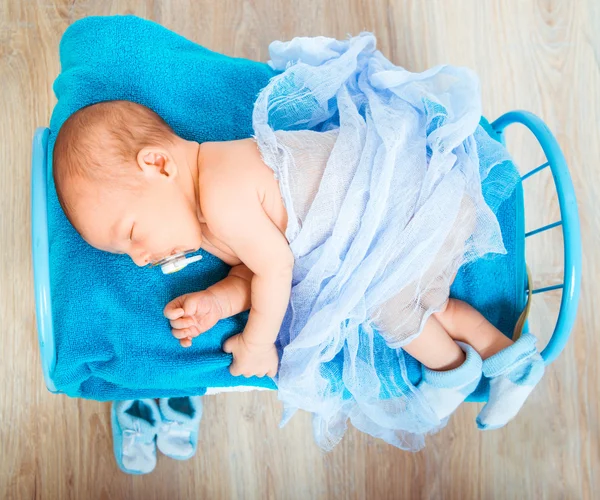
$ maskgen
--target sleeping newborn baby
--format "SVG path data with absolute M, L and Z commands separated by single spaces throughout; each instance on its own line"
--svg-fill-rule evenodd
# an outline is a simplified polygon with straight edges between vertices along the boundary
M 227 278 L 208 289 L 176 298 L 163 310 L 183 348 L 222 319 L 249 310 L 249 318 L 244 331 L 226 340 L 223 351 L 233 354 L 232 375 L 276 377 L 281 398 L 288 409 L 304 408 L 314 413 L 322 447 L 331 447 L 342 435 L 348 416 L 357 427 L 392 442 L 436 430 L 483 379 L 489 386 L 489 400 L 476 420 L 481 429 L 500 427 L 514 417 L 543 373 L 543 363 L 531 334 L 523 334 L 514 344 L 467 303 L 449 298 L 449 287 L 459 267 L 487 253 L 504 251 L 494 210 L 510 194 L 510 190 L 483 198 L 489 173 L 502 164 L 481 161 L 482 144 L 493 148 L 477 126 L 480 114 L 471 73 L 446 66 L 415 75 L 390 64 L 374 47 L 372 36 L 365 34 L 344 42 L 327 39 L 299 39 L 271 48 L 271 65 L 282 70 L 259 95 L 252 118 L 256 137 L 233 141 L 197 143 L 178 136 L 160 116 L 145 106 L 125 101 L 102 102 L 78 110 L 61 126 L 54 148 L 53 174 L 60 203 L 73 226 L 90 245 L 107 252 L 126 254 L 139 266 L 153 265 L 169 255 L 203 249 L 232 266 Z M 415 388 L 405 376 L 383 395 L 382 376 L 377 370 L 379 338 L 396 354 L 400 348 L 423 364 L 422 380 Z M 342 372 L 331 369 L 334 358 L 343 365 Z

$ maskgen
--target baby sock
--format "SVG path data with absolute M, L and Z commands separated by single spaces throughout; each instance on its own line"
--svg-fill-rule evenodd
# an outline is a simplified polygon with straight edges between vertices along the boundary
M 478 353 L 470 346 L 461 342 L 456 342 L 466 354 L 466 358 L 462 365 L 454 369 L 446 371 L 435 371 L 423 366 L 422 379 L 418 386 L 421 392 L 439 419 L 442 420 L 450 416 L 456 409 L 477 387 L 482 375 L 482 361 Z
M 483 374 L 489 381 L 489 398 L 476 419 L 478 428 L 483 430 L 501 428 L 516 415 L 535 386 L 543 376 L 544 370 L 544 361 L 535 347 L 536 339 L 533 335 L 525 333 L 515 343 L 483 361 Z
M 156 467 L 156 441 L 157 427 L 160 421 L 160 415 L 156 402 L 152 399 L 117 401 L 112 404 L 111 415 L 111 424 L 113 432 L 113 449 L 118 466 L 125 472 L 131 474 L 145 474 L 151 472 Z
M 202 399 L 199 395 L 190 397 L 159 398 L 159 406 L 162 422 L 158 429 L 157 438 L 157 446 L 162 453 L 177 460 L 185 460 L 190 458 L 196 453 L 198 438 L 199 427 L 202 416 Z

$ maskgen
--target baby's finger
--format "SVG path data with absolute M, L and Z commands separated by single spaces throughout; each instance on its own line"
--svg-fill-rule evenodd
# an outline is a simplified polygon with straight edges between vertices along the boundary
M 277 367 L 271 369 L 265 374 L 272 378 L 273 377 L 275 377 L 277 373 Z
M 183 308 L 186 316 L 193 316 L 196 314 L 197 310 L 197 299 L 191 297 L 187 297 L 183 304 Z
M 192 343 L 192 341 L 190 338 L 180 339 L 180 345 L 185 348 L 187 348 L 191 347 Z
M 196 323 L 195 322 L 194 318 L 187 316 L 173 320 L 169 321 L 172 328 L 176 329 L 180 329 L 187 328 L 192 326 Z
M 238 363 L 234 360 L 231 365 L 230 364 L 229 370 L 232 376 L 239 376 L 242 374 Z
M 199 330 L 197 326 L 194 325 L 186 329 L 189 331 L 189 336 L 190 338 L 194 338 L 200 335 L 201 332 Z
M 223 345 L 223 351 L 226 353 L 232 353 L 233 351 L 234 341 L 235 341 L 233 337 L 225 341 L 225 342 Z
M 185 313 L 183 309 L 179 305 L 179 304 L 174 301 L 166 305 L 163 313 L 166 318 L 170 320 L 175 320 L 183 317 Z
M 173 336 L 178 339 L 184 339 L 192 336 L 191 335 L 190 329 L 185 328 L 183 329 L 172 329 L 171 331 Z

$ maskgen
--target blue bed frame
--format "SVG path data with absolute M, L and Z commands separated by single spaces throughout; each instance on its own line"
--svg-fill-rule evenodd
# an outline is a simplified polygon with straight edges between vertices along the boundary
M 547 161 L 522 176 L 523 181 L 549 167 L 552 173 L 559 201 L 561 220 L 525 233 L 526 238 L 562 225 L 564 249 L 564 280 L 562 284 L 544 287 L 532 290 L 532 295 L 562 288 L 562 296 L 558 318 L 551 338 L 541 354 L 547 365 L 554 361 L 563 350 L 573 328 L 579 300 L 582 262 L 580 227 L 575 193 L 565 158 L 554 136 L 542 120 L 530 112 L 524 111 L 512 111 L 503 115 L 491 124 L 493 131 L 497 135 L 496 139 L 504 143 L 504 131 L 507 126 L 518 123 L 522 124 L 534 134 L 545 154 Z M 46 385 L 49 391 L 59 393 L 51 377 L 56 361 L 56 354 L 53 330 L 50 278 L 47 203 L 48 169 L 47 164 L 48 128 L 37 128 L 33 141 L 31 182 L 32 190 L 32 247 L 37 325 L 43 372 Z

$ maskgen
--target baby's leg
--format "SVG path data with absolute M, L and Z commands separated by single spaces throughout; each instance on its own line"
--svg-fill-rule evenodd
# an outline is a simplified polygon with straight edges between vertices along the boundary
M 484 316 L 471 306 L 465 302 L 455 299 L 449 299 L 444 309 L 434 315 L 439 322 L 451 338 L 456 341 L 460 341 L 468 344 L 474 348 L 484 360 L 503 349 L 514 343 L 484 318 Z
M 423 395 L 440 420 L 447 418 L 466 398 L 477 386 L 480 380 L 482 372 L 482 360 L 473 348 L 461 342 L 455 342 L 436 318 L 432 315 L 427 321 L 420 335 L 414 340 L 402 348 L 422 364 L 422 379 L 418 386 Z
M 462 365 L 465 359 L 465 354 L 459 346 L 435 317 L 431 316 L 426 323 L 420 335 L 414 340 L 402 348 L 430 370 L 443 371 L 450 370 Z
M 524 334 L 514 343 L 492 325 L 477 311 L 469 305 L 459 300 L 450 299 L 445 310 L 435 314 L 436 318 L 454 340 L 468 343 L 478 352 L 483 360 L 483 374 L 489 381 L 489 399 L 477 418 L 477 424 L 480 429 L 493 429 L 503 426 L 516 415 L 535 386 L 542 377 L 544 370 L 544 362 L 535 347 L 536 339 L 533 335 Z

